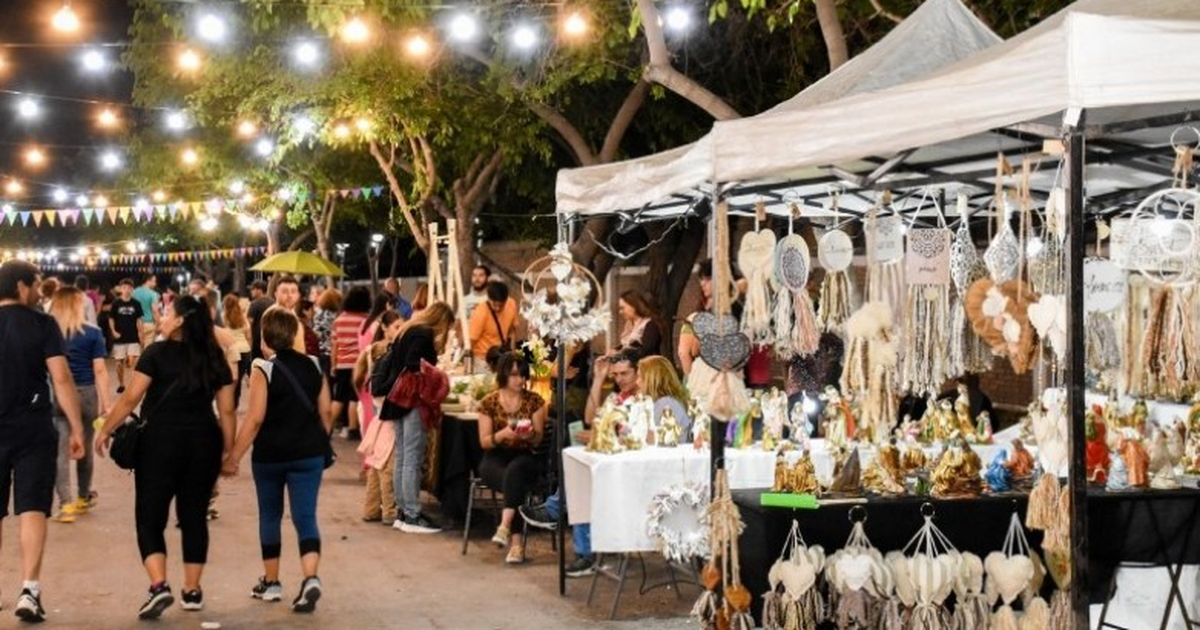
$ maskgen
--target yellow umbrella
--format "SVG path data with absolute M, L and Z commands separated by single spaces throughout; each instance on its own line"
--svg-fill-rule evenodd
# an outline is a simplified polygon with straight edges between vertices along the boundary
M 330 276 L 340 277 L 344 275 L 343 271 L 334 263 L 318 255 L 302 251 L 288 251 L 272 255 L 250 268 L 254 271 L 271 272 L 281 272 L 299 275 Z

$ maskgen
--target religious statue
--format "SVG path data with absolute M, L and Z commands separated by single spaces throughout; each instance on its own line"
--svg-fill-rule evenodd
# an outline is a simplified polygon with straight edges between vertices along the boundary
M 949 399 L 945 399 L 938 402 L 936 414 L 937 422 L 935 433 L 937 439 L 944 442 L 952 439 L 957 436 L 962 435 L 965 437 L 968 434 L 963 434 L 960 429 L 958 417 L 954 409 L 953 403 Z
M 772 492 L 789 492 L 789 473 L 784 452 L 781 451 L 776 453 L 772 488 Z
M 982 410 L 976 420 L 975 429 L 975 443 L 982 444 L 988 444 L 992 442 L 993 435 L 990 414 L 987 410 Z
M 672 448 L 678 446 L 682 433 L 682 429 L 671 408 L 663 409 L 657 428 L 655 442 L 658 446 Z
M 790 469 L 788 475 L 788 492 L 803 494 L 819 494 L 819 485 L 815 471 L 815 467 L 808 452 L 803 452 Z
M 1107 426 L 1103 417 L 1103 410 L 1094 406 L 1085 412 L 1086 454 L 1086 468 L 1088 481 L 1094 484 L 1103 485 L 1107 483 L 1108 470 L 1110 465 L 1109 448 L 1107 441 Z
M 827 386 L 821 397 L 826 403 L 823 414 L 825 418 L 825 437 L 830 446 L 845 447 L 854 436 L 854 421 L 848 406 L 835 387 Z
M 909 439 L 905 444 L 901 459 L 902 467 L 906 474 L 926 467 L 928 462 L 928 458 L 921 446 L 918 442 Z
M 1175 465 L 1178 460 L 1172 457 L 1168 445 L 1168 433 L 1173 433 L 1172 430 L 1159 428 L 1155 430 L 1154 434 L 1151 440 L 1149 451 L 1149 470 L 1151 474 L 1151 487 L 1158 489 L 1176 489 L 1180 486 L 1175 471 Z
M 597 419 L 593 427 L 590 441 L 585 450 L 608 454 L 621 452 L 625 449 L 619 437 L 620 427 L 627 421 L 627 414 L 621 407 L 607 404 L 597 413 Z
M 1012 448 L 1005 466 L 1010 470 L 1014 487 L 1018 489 L 1025 488 L 1032 485 L 1033 473 L 1036 464 L 1033 456 L 1020 439 L 1014 439 L 1011 443 Z
M 1139 400 L 1134 403 L 1132 410 L 1126 421 L 1126 426 L 1134 429 L 1142 436 L 1148 436 L 1147 432 L 1149 416 L 1148 406 L 1145 400 Z
M 1136 488 L 1145 488 L 1149 482 L 1148 470 L 1149 466 L 1149 456 L 1142 442 L 1140 435 L 1133 428 L 1124 428 L 1118 444 L 1119 452 L 1128 476 L 1128 486 Z
M 1195 436 L 1200 435 L 1200 392 L 1193 397 L 1193 404 L 1187 416 L 1187 430 L 1189 436 Z
M 966 384 L 960 383 L 957 386 L 957 396 L 953 404 L 954 413 L 957 421 L 958 429 L 962 435 L 972 442 L 979 442 L 976 433 L 976 426 L 971 417 L 970 408 L 969 392 Z
M 932 495 L 937 498 L 976 497 L 982 492 L 982 482 L 981 475 L 982 463 L 978 456 L 963 439 L 956 439 L 948 447 L 942 455 L 931 475 Z
M 893 438 L 879 448 L 875 458 L 862 472 L 862 485 L 868 491 L 876 494 L 887 495 L 895 495 L 904 494 L 905 490 L 903 483 L 904 475 L 900 459 L 900 452 L 896 444 L 896 440 Z

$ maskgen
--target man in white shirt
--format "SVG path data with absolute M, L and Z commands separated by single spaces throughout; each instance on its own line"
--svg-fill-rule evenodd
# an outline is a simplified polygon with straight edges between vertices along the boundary
M 477 305 L 487 300 L 487 293 L 486 289 L 491 275 L 490 269 L 486 265 L 480 264 L 473 268 L 471 276 L 471 290 L 464 298 L 462 307 L 465 314 L 469 317 L 474 311 Z

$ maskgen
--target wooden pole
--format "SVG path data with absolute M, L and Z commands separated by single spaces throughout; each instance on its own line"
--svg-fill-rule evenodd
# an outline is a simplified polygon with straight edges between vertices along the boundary
M 1067 371 L 1070 460 L 1069 480 L 1070 504 L 1070 536 L 1072 565 L 1071 600 L 1074 617 L 1072 627 L 1078 630 L 1087 630 L 1089 626 L 1088 587 L 1088 517 L 1084 413 L 1086 409 L 1085 394 L 1085 335 L 1083 271 L 1085 255 L 1084 159 L 1083 113 L 1080 120 L 1067 127 L 1065 140 L 1067 145 L 1065 176 L 1067 200 L 1068 274 L 1069 279 L 1068 312 L 1071 345 Z
M 564 440 L 569 439 L 566 412 L 567 378 L 567 355 L 569 349 L 563 339 L 557 339 L 557 358 L 556 405 L 557 417 L 555 421 L 555 461 L 559 491 L 564 500 L 560 501 L 557 530 L 553 534 L 558 537 L 558 576 L 560 597 L 566 594 L 566 556 L 565 533 L 567 526 L 564 486 L 564 471 L 563 454 Z M 561 215 L 557 215 L 557 231 L 559 240 L 564 242 L 567 232 Z M 559 308 L 563 308 L 560 301 Z

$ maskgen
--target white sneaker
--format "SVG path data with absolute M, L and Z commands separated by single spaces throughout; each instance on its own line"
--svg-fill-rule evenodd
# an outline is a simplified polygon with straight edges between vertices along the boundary
M 349 435 L 349 431 L 348 427 L 344 427 L 340 429 L 338 434 L 340 439 L 348 439 Z

